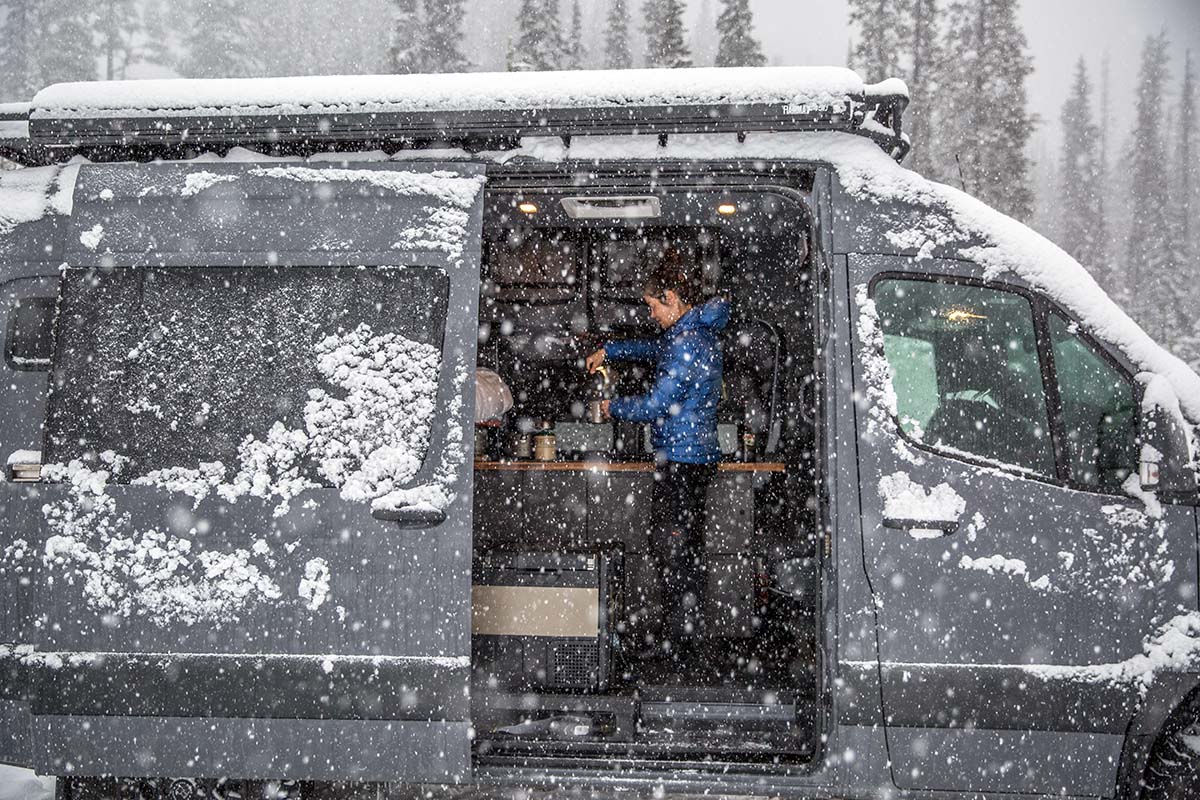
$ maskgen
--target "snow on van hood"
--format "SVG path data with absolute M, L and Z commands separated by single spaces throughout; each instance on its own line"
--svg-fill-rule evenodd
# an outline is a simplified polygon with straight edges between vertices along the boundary
M 852 96 L 860 96 L 869 88 L 855 72 L 841 67 L 777 67 L 757 68 L 644 69 L 623 71 L 616 82 L 611 71 L 525 72 L 401 75 L 321 76 L 233 79 L 181 79 L 62 83 L 40 90 L 31 104 L 30 118 L 125 117 L 170 117 L 212 114 L 306 114 L 618 108 L 645 106 L 718 105 L 770 103 L 825 106 L 840 105 Z M 890 93 L 908 93 L 902 82 L 893 80 L 870 89 Z

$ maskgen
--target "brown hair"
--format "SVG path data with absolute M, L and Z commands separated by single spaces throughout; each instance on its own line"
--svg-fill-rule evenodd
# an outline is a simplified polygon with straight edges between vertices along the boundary
M 703 299 L 702 283 L 694 277 L 692 268 L 681 251 L 674 248 L 668 248 L 664 252 L 660 261 L 643 283 L 643 295 L 665 300 L 666 290 L 674 291 L 685 304 L 692 306 L 699 304 Z

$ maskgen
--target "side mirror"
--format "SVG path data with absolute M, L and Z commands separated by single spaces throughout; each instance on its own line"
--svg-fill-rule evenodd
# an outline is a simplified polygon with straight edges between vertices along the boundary
M 1198 486 L 1195 457 L 1190 428 L 1182 413 L 1177 395 L 1163 376 L 1143 374 L 1138 377 L 1144 384 L 1138 440 L 1140 445 L 1139 474 L 1142 489 L 1166 495 L 1179 495 L 1196 496 L 1200 490 Z

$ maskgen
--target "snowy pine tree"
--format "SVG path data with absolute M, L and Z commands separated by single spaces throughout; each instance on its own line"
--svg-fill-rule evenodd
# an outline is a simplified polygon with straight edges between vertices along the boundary
M 1100 132 L 1093 115 L 1092 104 L 1093 85 L 1082 57 L 1077 65 L 1071 93 L 1062 110 L 1061 119 L 1063 138 L 1059 164 L 1059 191 L 1057 197 L 1060 216 L 1059 244 L 1086 267 L 1094 271 L 1104 268 L 1105 254 L 1104 243 L 1096 238 L 1095 220 L 1100 213 L 1099 205 L 1102 193 L 1100 181 Z
M 36 49 L 36 10 L 39 3 L 34 0 L 0 0 L 0 102 L 29 101 L 41 85 L 37 76 Z
M 172 31 L 169 23 L 165 0 L 144 0 L 141 10 L 141 28 L 143 36 L 139 52 L 139 57 L 153 64 L 171 68 L 175 62 L 175 53 L 172 47 Z
M 1187 290 L 1182 302 L 1185 308 L 1195 309 L 1200 300 L 1200 226 L 1195 223 L 1194 216 L 1200 209 L 1200 203 L 1197 199 L 1198 164 L 1196 141 L 1196 126 L 1200 121 L 1196 109 L 1196 78 L 1194 62 L 1190 50 L 1185 54 L 1184 71 L 1180 94 L 1176 141 L 1176 158 L 1173 171 L 1177 177 L 1174 197 L 1171 204 L 1174 212 L 1173 240 L 1176 265 L 1181 272 L 1180 288 Z M 1200 367 L 1200 319 L 1193 319 L 1189 330 L 1178 338 L 1176 352 L 1195 367 Z
M 629 40 L 629 14 L 626 0 L 611 0 L 606 20 L 605 49 L 604 65 L 606 69 L 629 69 L 632 65 L 632 52 Z
M 103 74 L 106 80 L 123 79 L 127 65 L 138 56 L 136 43 L 142 30 L 142 16 L 133 0 L 105 0 L 97 6 L 97 27 L 100 41 L 99 48 L 104 61 Z
M 988 204 L 1020 220 L 1030 220 L 1034 208 L 1027 149 L 1036 121 L 1028 110 L 1026 82 L 1033 69 L 1026 39 L 1015 14 L 1020 0 L 957 0 L 949 7 L 948 24 L 943 46 L 954 55 L 955 69 L 943 71 L 938 96 L 938 124 L 942 174 L 957 177 L 960 173 L 967 189 Z
M 390 71 L 397 74 L 421 73 L 425 71 L 421 59 L 423 52 L 422 18 L 419 0 L 391 0 L 391 24 L 388 57 Z
M 422 72 L 437 73 L 464 72 L 469 70 L 470 63 L 460 50 L 462 39 L 462 24 L 465 0 L 424 0 L 425 22 L 422 35 L 419 42 L 419 60 Z
M 753 34 L 753 19 L 748 0 L 722 0 L 723 7 L 716 23 L 719 40 L 715 64 L 719 67 L 762 67 L 767 63 L 760 44 Z
M 907 31 L 911 0 L 850 0 L 850 21 L 859 34 L 853 53 L 854 68 L 868 81 L 878 81 L 900 75 L 900 58 L 904 44 L 909 37 Z
M 1109 56 L 1107 51 L 1102 58 L 1101 65 L 1099 111 L 1097 126 L 1099 134 L 1098 143 L 1098 183 L 1097 216 L 1093 226 L 1095 230 L 1093 237 L 1101 251 L 1111 254 L 1109 222 L 1110 207 L 1109 194 L 1110 169 L 1109 162 L 1109 141 L 1111 126 L 1111 81 Z M 1120 267 L 1110 256 L 1106 261 L 1105 266 L 1096 268 L 1097 277 L 1103 281 L 1106 288 L 1113 289 L 1117 284 Z
M 712 0 L 700 0 L 696 23 L 694 27 L 691 39 L 691 49 L 696 66 L 713 66 L 715 62 L 717 49 L 716 22 L 713 11 Z
M 1181 88 L 1177 126 L 1177 154 L 1175 171 L 1178 177 L 1176 208 L 1179 224 L 1177 236 L 1182 264 L 1191 272 L 1191 278 L 1194 287 L 1200 285 L 1200 251 L 1196 247 L 1196 240 L 1200 227 L 1194 220 L 1194 215 L 1200 212 L 1200 203 L 1196 201 L 1197 185 L 1197 126 L 1200 122 L 1196 108 L 1197 97 L 1195 64 L 1190 49 L 1185 55 L 1183 82 Z M 1193 299 L 1200 299 L 1194 290 Z
M 43 85 L 66 81 L 82 81 L 96 79 L 96 55 L 89 4 L 86 0 L 43 0 L 38 11 L 37 37 L 39 54 L 38 59 L 38 78 Z
M 249 0 L 192 0 L 185 42 L 187 54 L 180 67 L 186 77 L 251 77 L 261 74 L 261 66 L 255 44 L 258 40 L 256 28 L 259 17 L 251 11 Z
M 573 0 L 571 18 L 571 22 L 565 66 L 569 69 L 583 69 L 586 57 L 586 48 L 583 41 L 583 18 L 579 0 Z
M 1127 282 L 1134 317 L 1155 336 L 1166 339 L 1179 312 L 1174 259 L 1165 136 L 1162 126 L 1168 78 L 1168 42 L 1165 34 L 1147 38 L 1143 51 L 1136 98 L 1136 119 L 1129 156 L 1130 168 L 1128 185 L 1132 205 L 1127 256 Z
M 509 70 L 556 70 L 561 68 L 565 55 L 566 41 L 563 35 L 559 16 L 560 8 L 558 0 L 521 0 L 517 21 L 517 39 L 513 44 L 508 57 Z
M 910 89 L 911 101 L 905 115 L 905 128 L 912 142 L 912 149 L 907 164 L 913 170 L 932 178 L 945 179 L 936 168 L 938 143 L 935 119 L 938 75 L 946 67 L 940 42 L 942 13 L 937 0 L 911 0 L 909 23 L 902 28 L 909 38 L 902 46 L 902 54 L 907 60 L 907 70 L 902 73 Z
M 684 5 L 682 0 L 646 0 L 643 6 L 645 16 L 646 48 L 646 66 L 651 67 L 684 68 L 692 66 L 691 55 L 685 39 L 685 31 L 683 21 Z

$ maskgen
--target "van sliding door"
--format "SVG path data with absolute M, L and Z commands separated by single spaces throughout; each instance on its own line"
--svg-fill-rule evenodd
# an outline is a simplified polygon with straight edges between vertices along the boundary
M 469 654 L 473 399 L 483 168 L 473 164 L 354 164 L 351 169 L 272 162 L 86 166 L 80 169 L 58 310 L 39 527 L 30 551 L 47 556 L 37 593 L 42 624 L 33 668 L 33 761 L 42 773 L 88 775 L 387 780 L 454 782 L 469 777 Z

